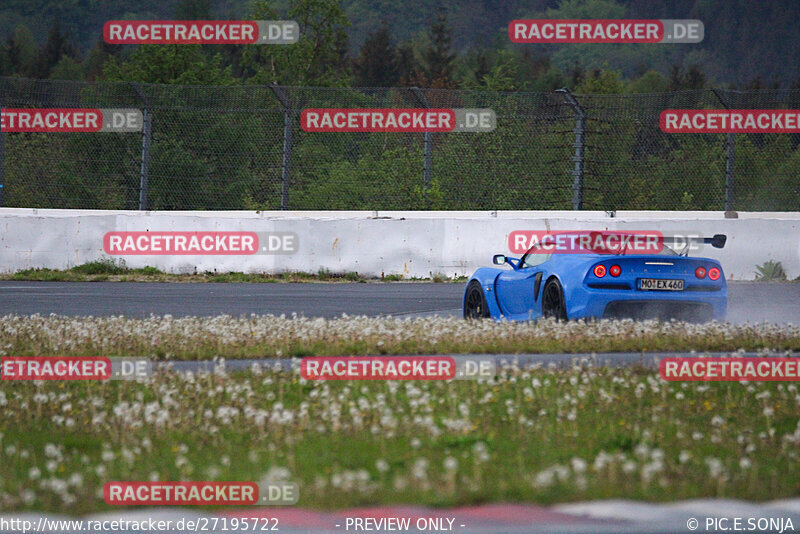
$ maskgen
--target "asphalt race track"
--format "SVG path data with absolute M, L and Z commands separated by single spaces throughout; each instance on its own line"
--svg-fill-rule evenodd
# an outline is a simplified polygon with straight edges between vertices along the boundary
M 171 314 L 175 316 L 197 315 L 202 316 L 228 314 L 236 316 L 254 314 L 300 314 L 311 317 L 336 317 L 346 313 L 350 315 L 399 315 L 443 310 L 454 313 L 459 306 L 463 288 L 462 284 L 384 283 L 147 283 L 111 282 L 0 282 L 0 314 L 46 314 L 53 313 L 65 315 L 124 315 L 132 317 Z
M 312 317 L 337 317 L 343 314 L 362 315 L 420 316 L 433 314 L 447 316 L 460 315 L 464 284 L 444 283 L 143 283 L 119 282 L 25 282 L 2 281 L 0 285 L 0 314 L 50 314 L 92 316 L 123 315 L 134 317 L 170 314 L 174 316 L 199 315 L 297 314 Z M 735 323 L 762 322 L 800 324 L 800 283 L 772 283 L 730 282 L 728 320 Z

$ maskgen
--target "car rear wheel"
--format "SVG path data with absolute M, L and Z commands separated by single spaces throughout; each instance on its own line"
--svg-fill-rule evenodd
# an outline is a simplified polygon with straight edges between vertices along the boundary
M 464 319 L 476 319 L 487 318 L 490 316 L 486 299 L 482 287 L 478 281 L 474 280 L 468 284 L 464 299 L 463 310 Z
M 566 306 L 562 287 L 560 283 L 557 279 L 553 278 L 546 283 L 542 297 L 542 314 L 544 318 L 554 318 L 558 320 L 566 321 L 567 317 Z

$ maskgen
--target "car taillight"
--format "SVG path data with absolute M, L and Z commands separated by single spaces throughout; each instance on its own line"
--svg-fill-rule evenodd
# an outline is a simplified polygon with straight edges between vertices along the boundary
M 698 267 L 695 272 L 696 277 L 699 279 L 705 278 L 706 274 L 706 269 L 702 267 Z
M 721 274 L 720 270 L 716 268 L 712 268 L 708 270 L 708 278 L 714 281 L 718 280 L 720 278 Z
M 621 267 L 618 265 L 612 265 L 609 269 L 609 273 L 614 277 L 618 277 L 621 273 Z
M 606 272 L 606 267 L 603 265 L 596 265 L 593 270 L 595 277 L 596 275 L 599 279 L 605 276 Z

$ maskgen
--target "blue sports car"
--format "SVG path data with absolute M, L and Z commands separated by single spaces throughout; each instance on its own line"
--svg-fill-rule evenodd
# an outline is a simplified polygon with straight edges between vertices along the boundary
M 679 253 L 666 246 L 657 254 L 606 254 L 600 253 L 546 254 L 527 252 L 519 259 L 499 254 L 494 256 L 493 263 L 499 266 L 509 264 L 511 270 L 495 267 L 478 269 L 468 281 L 463 300 L 464 318 L 493 318 L 497 320 L 528 320 L 552 317 L 560 320 L 590 318 L 676 319 L 696 322 L 725 319 L 727 305 L 727 286 L 720 262 L 712 259 L 688 257 L 688 246 Z M 697 239 L 718 248 L 725 247 L 726 235 L 718 234 L 711 238 Z

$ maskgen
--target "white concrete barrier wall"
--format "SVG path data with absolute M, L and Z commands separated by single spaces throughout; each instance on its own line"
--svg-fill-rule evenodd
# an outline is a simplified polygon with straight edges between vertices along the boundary
M 0 271 L 7 273 L 29 268 L 65 269 L 91 261 L 110 258 L 103 250 L 103 236 L 110 231 L 221 231 L 294 232 L 298 235 L 299 251 L 292 255 L 186 256 L 149 255 L 123 257 L 128 267 L 154 266 L 167 272 L 258 272 L 279 273 L 287 271 L 317 272 L 320 268 L 336 272 L 354 271 L 366 276 L 400 274 L 410 277 L 425 277 L 438 273 L 450 276 L 470 275 L 477 267 L 490 265 L 494 253 L 508 253 L 507 238 L 513 230 L 654 230 L 666 233 L 700 234 L 710 236 L 716 233 L 728 234 L 728 243 L 722 251 L 706 246 L 701 255 L 721 260 L 728 279 L 753 279 L 757 266 L 769 260 L 781 261 L 790 279 L 800 276 L 800 213 L 739 213 L 737 218 L 725 218 L 722 212 L 596 212 L 548 211 L 448 212 L 161 212 L 1 208 L 0 213 Z

